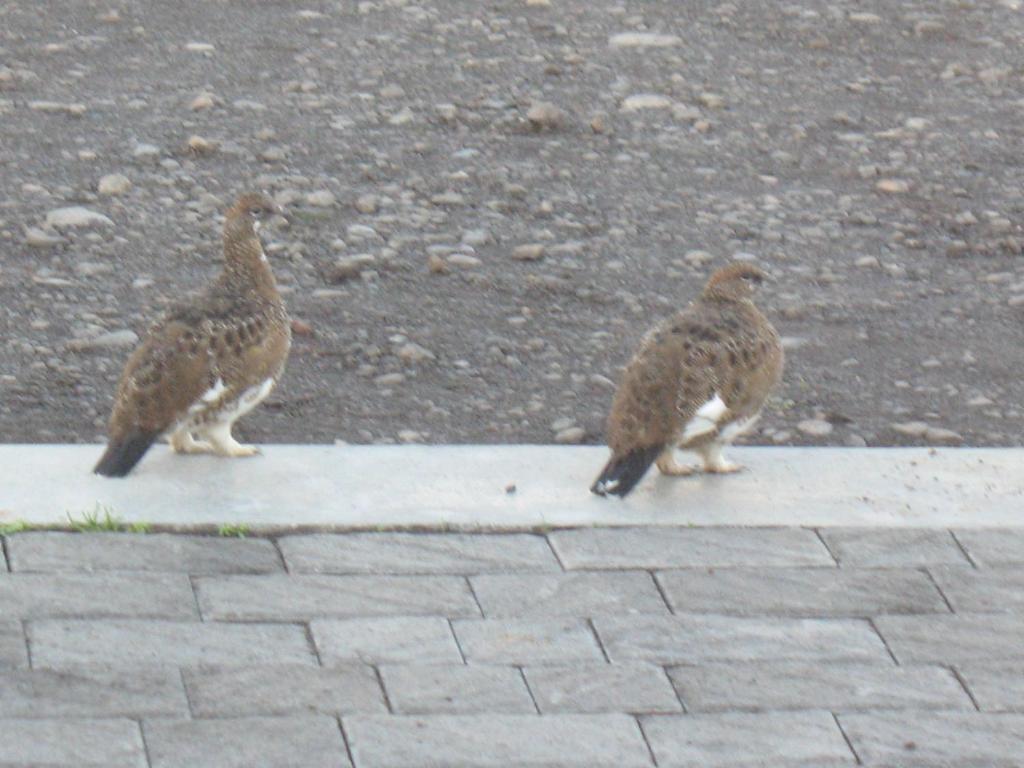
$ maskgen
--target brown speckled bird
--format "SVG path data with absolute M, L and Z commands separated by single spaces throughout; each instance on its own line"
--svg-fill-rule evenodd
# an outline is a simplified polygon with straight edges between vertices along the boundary
M 724 473 L 739 471 L 740 467 L 723 459 L 722 448 L 754 425 L 769 393 L 780 380 L 784 361 L 779 335 L 750 299 L 767 275 L 752 263 L 736 262 L 719 269 L 710 277 L 698 300 L 650 331 L 629 364 L 615 396 L 608 422 L 608 441 L 613 455 L 590 490 L 598 495 L 627 495 L 655 461 L 662 474 L 678 476 L 690 474 L 697 468 L 676 464 L 672 453 L 677 446 L 700 454 L 705 472 Z
M 239 444 L 230 433 L 234 422 L 268 396 L 283 370 L 292 339 L 289 319 L 258 235 L 261 223 L 283 212 L 275 202 L 263 194 L 245 194 L 228 210 L 223 230 L 224 270 L 208 289 L 188 303 L 176 306 L 154 325 L 127 362 L 119 384 L 110 421 L 108 447 L 94 470 L 97 474 L 122 478 L 135 466 L 155 440 L 166 434 L 173 451 L 180 453 L 208 453 L 236 457 L 259 454 L 257 447 Z

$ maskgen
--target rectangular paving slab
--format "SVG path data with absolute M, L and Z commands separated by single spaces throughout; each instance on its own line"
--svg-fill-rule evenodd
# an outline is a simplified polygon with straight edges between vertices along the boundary
M 972 701 L 949 669 L 938 667 L 895 667 L 892 663 L 864 664 L 836 663 L 818 664 L 802 662 L 720 663 L 672 667 L 669 674 L 689 712 L 704 712 L 824 709 L 839 711 L 878 709 L 973 709 Z
M 282 572 L 283 565 L 272 542 L 265 540 L 171 534 L 25 532 L 8 537 L 7 544 L 12 570 L 18 572 L 168 571 L 193 574 Z
M 388 617 L 390 618 L 334 620 L 327 619 L 311 621 L 310 629 L 323 665 L 346 664 L 356 662 L 372 664 L 384 663 L 451 664 L 463 663 L 463 659 L 449 623 L 446 619 L 437 617 Z
M 594 618 L 594 626 L 612 662 L 645 661 L 663 664 L 692 664 L 720 660 L 752 661 L 765 660 L 808 660 L 816 662 L 852 661 L 888 662 L 890 657 L 878 636 L 866 621 L 839 619 L 741 618 L 712 615 L 692 615 L 673 617 L 641 616 L 632 617 Z
M 667 615 L 669 611 L 651 575 L 644 571 L 631 572 L 581 572 L 550 574 L 510 574 L 474 576 L 470 578 L 473 589 L 486 618 L 532 618 L 561 616 L 588 617 L 596 615 L 649 613 Z
M 1009 714 L 913 712 L 908 711 L 896 713 L 865 713 L 840 715 L 839 720 L 864 766 L 883 766 L 890 768 L 1020 768 L 1024 749 L 1024 715 Z
M 25 619 L 70 617 L 89 618 L 115 617 L 185 619 L 198 617 L 195 599 L 188 577 L 184 574 L 26 574 L 16 573 L 0 578 L 0 616 Z
M 930 569 L 938 585 L 958 613 L 985 612 L 1024 612 L 1024 566 L 989 568 L 978 570 L 968 567 L 938 567 Z
M 138 723 L 127 719 L 0 719 L 0 766 L 18 768 L 147 768 L 146 755 Z
M 506 534 L 349 533 L 341 534 L 296 535 L 279 538 L 278 543 L 291 572 L 331 573 L 442 574 L 471 574 L 513 571 L 556 571 L 561 569 L 544 536 L 528 534 Z
M 335 718 L 311 715 L 303 717 L 259 717 L 235 719 L 192 720 L 145 720 L 143 726 L 151 768 L 291 768 L 352 768 L 338 722 Z
M 883 616 L 875 619 L 875 625 L 900 663 L 919 663 L 956 664 L 973 661 L 1024 660 L 1024 616 L 1011 614 L 958 614 L 946 616 Z
M 343 718 L 343 724 L 357 768 L 503 768 L 647 768 L 653 765 L 639 728 L 633 718 L 622 715 L 563 715 L 543 717 L 532 715 L 470 715 L 466 716 L 410 716 L 402 717 L 358 716 Z
M 91 667 L 81 667 L 71 670 L 34 669 L 0 672 L 0 718 L 68 718 L 170 716 L 188 717 L 189 709 L 180 674 L 176 668 L 157 668 L 126 671 Z
M 760 569 L 741 568 L 707 570 L 659 571 L 656 575 L 675 613 L 712 613 L 753 616 L 764 615 L 817 617 L 867 617 L 883 614 L 950 613 L 946 603 L 926 574 L 916 570 L 897 569 L 893 570 L 794 568 Z
M 223 665 L 236 666 L 264 663 L 316 663 L 303 627 L 295 625 L 269 624 L 224 624 L 139 620 L 39 620 L 27 624 L 33 666 L 66 669 L 89 665 L 105 665 L 114 667 Z
M 581 664 L 569 666 L 533 666 L 523 669 L 541 713 L 677 713 L 683 710 L 663 667 L 642 663 L 621 664 Z
M 384 665 L 380 671 L 393 711 L 400 714 L 472 714 L 489 713 L 518 714 L 537 713 L 520 670 L 513 667 L 493 666 L 437 665 Z
M 453 622 L 455 634 L 468 663 L 525 665 L 579 661 L 603 661 L 604 657 L 590 628 L 585 621 L 576 619 L 514 620 L 485 619 L 481 620 L 458 620 Z
M 359 664 L 328 668 L 291 664 L 277 664 L 239 667 L 210 667 L 186 669 L 182 672 L 192 710 L 196 717 L 237 717 L 267 715 L 280 715 L 376 713 L 388 711 L 374 668 Z
M 758 528 L 734 529 L 666 528 L 647 527 L 618 529 L 590 528 L 552 532 L 549 537 L 558 556 L 567 569 L 646 569 L 727 566 L 835 566 L 835 561 L 813 531 L 796 528 L 780 529 Z
M 882 568 L 923 566 L 940 564 L 965 565 L 971 564 L 949 530 L 938 528 L 881 529 L 877 528 L 822 528 L 819 532 L 832 553 L 843 567 L 878 567 Z
M 713 715 L 664 716 L 655 715 L 641 718 L 642 726 L 660 768 L 731 768 L 763 766 L 767 768 L 776 766 L 818 768 L 855 765 L 855 759 L 831 714 L 823 711 L 753 714 L 737 713 Z
M 365 617 L 395 615 L 480 616 L 480 611 L 465 578 L 453 576 L 344 576 L 322 575 L 267 575 L 249 576 L 206 577 L 196 580 L 196 589 L 203 618 L 209 620 L 238 621 L 262 620 L 277 621 L 307 621 L 316 617 Z

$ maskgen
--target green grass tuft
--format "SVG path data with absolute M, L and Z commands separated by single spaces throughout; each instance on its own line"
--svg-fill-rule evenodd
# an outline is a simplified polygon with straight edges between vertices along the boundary
M 5 523 L 0 523 L 0 535 L 5 536 L 25 531 L 31 528 L 30 524 L 23 520 L 17 520 Z
M 81 518 L 76 518 L 68 511 L 67 516 L 71 529 L 77 532 L 124 532 L 140 534 L 149 533 L 152 529 L 151 524 L 146 522 L 127 523 L 115 514 L 113 508 L 97 503 L 93 509 L 82 513 Z
M 222 537 L 237 538 L 244 538 L 249 535 L 251 530 L 250 525 L 244 524 L 223 524 L 218 527 L 218 535 Z

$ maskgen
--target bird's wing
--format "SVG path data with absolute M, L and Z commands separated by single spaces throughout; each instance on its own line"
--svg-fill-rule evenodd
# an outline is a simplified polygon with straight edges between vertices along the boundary
M 111 435 L 125 434 L 134 431 L 158 434 L 163 432 L 187 414 L 189 409 L 214 387 L 216 380 L 210 338 L 203 329 L 171 316 L 153 327 L 142 344 L 129 358 L 119 384 L 111 420 Z

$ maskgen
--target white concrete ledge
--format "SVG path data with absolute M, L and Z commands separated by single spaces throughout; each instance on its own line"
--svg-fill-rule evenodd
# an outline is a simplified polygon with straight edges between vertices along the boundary
M 661 477 L 654 469 L 627 500 L 595 498 L 587 489 L 607 458 L 606 448 L 543 446 L 317 446 L 265 445 L 263 457 L 241 459 L 172 455 L 165 446 L 154 448 L 128 478 L 117 480 L 94 476 L 90 470 L 101 452 L 101 446 L 47 445 L 0 445 L 0 524 L 20 520 L 36 525 L 66 525 L 69 518 L 104 504 L 124 521 L 185 528 L 244 523 L 255 530 L 309 527 L 372 529 L 383 527 L 440 527 L 496 529 L 605 525 L 975 527 L 1024 526 L 1024 449 L 939 449 L 737 448 L 730 454 L 749 468 L 734 476 Z

